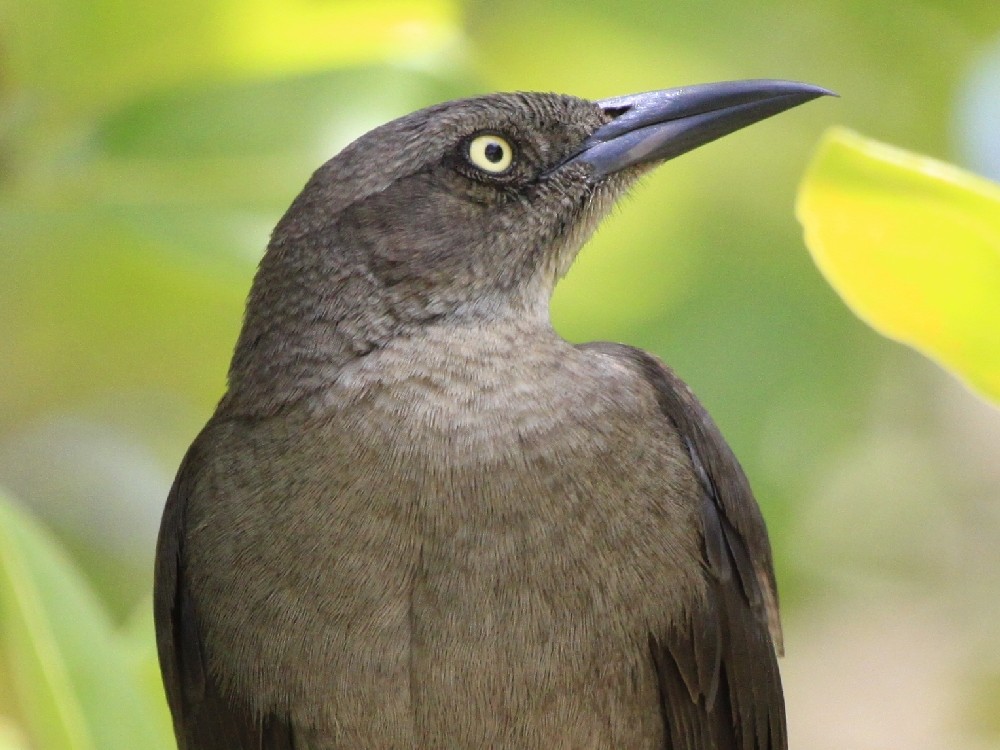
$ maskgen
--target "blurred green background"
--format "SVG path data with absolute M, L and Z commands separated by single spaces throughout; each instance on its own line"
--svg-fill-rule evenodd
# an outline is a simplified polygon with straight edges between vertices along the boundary
M 0 748 L 152 747 L 125 728 L 62 745 L 39 729 L 58 708 L 33 697 L 22 652 L 40 628 L 10 623 L 27 607 L 18 581 L 35 580 L 54 648 L 72 650 L 57 633 L 72 618 L 102 617 L 108 650 L 119 649 L 151 696 L 156 692 L 148 613 L 152 555 L 159 514 L 179 459 L 220 396 L 246 293 L 271 227 L 314 169 L 358 134 L 388 119 L 444 99 L 497 90 L 552 90 L 595 98 L 696 82 L 757 77 L 796 78 L 835 89 L 843 98 L 812 103 L 686 156 L 652 174 L 604 225 L 555 295 L 556 328 L 571 340 L 611 339 L 650 348 L 672 365 L 713 413 L 747 470 L 772 530 L 786 625 L 785 679 L 792 746 L 814 750 L 998 748 L 1000 740 L 1000 415 L 917 355 L 872 333 L 842 305 L 811 264 L 792 213 L 797 181 L 823 128 L 835 122 L 1000 179 L 1000 6 L 993 0 L 773 0 L 761 3 L 650 0 L 527 2 L 272 0 L 0 0 L 0 487 L 10 503 L 34 516 L 69 556 L 54 568 L 26 563 L 24 578 L 10 571 L 49 544 L 33 540 L 17 558 L 14 527 L 36 528 L 21 513 L 0 515 L 9 560 L 0 601 Z M 126 709 L 97 681 L 123 679 L 110 661 L 81 666 L 67 658 L 81 706 L 81 721 L 105 722 Z M 148 726 L 169 746 L 162 714 Z

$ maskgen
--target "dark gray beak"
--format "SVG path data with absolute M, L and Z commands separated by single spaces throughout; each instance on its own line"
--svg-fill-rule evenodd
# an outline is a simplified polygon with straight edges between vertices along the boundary
M 565 163 L 584 163 L 590 165 L 597 177 L 609 175 L 632 166 L 665 161 L 754 123 L 821 96 L 834 95 L 831 91 L 809 84 L 777 80 L 747 80 L 697 85 L 623 96 L 600 101 L 597 105 L 616 118 L 592 134 L 582 145 L 581 150 Z

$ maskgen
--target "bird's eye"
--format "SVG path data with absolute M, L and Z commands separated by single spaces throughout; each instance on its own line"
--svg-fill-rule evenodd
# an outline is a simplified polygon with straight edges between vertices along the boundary
M 468 144 L 467 151 L 467 157 L 472 164 L 482 170 L 492 174 L 499 174 L 508 170 L 512 163 L 514 152 L 512 145 L 502 137 L 494 134 L 481 134 L 471 139 Z

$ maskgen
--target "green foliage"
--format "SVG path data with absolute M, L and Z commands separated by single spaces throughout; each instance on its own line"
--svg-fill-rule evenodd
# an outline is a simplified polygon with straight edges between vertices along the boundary
M 992 467 L 941 449 L 973 442 L 942 417 L 940 384 L 924 366 L 860 326 L 823 283 L 803 250 L 791 213 L 795 184 L 817 132 L 834 120 L 929 153 L 947 153 L 950 104 L 976 48 L 1000 30 L 996 9 L 980 0 L 907 0 L 887 6 L 843 0 L 764 3 L 570 0 L 490 3 L 473 0 L 215 0 L 7 0 L 0 5 L 0 482 L 56 535 L 59 545 L 10 502 L 0 506 L 0 750 L 170 746 L 150 634 L 148 593 L 156 522 L 174 469 L 219 396 L 254 266 L 278 217 L 315 167 L 361 131 L 422 105 L 489 90 L 537 89 L 600 97 L 692 82 L 783 76 L 833 87 L 844 99 L 811 104 L 684 157 L 653 174 L 588 247 L 552 301 L 555 325 L 567 338 L 623 340 L 656 351 L 691 384 L 724 429 L 751 478 L 773 534 L 783 601 L 792 626 L 787 665 L 810 643 L 795 637 L 794 622 L 819 600 L 887 585 L 966 605 L 980 622 L 995 595 L 996 535 L 980 500 Z M 997 645 L 956 623 L 948 631 L 984 669 L 976 680 L 993 686 L 988 658 Z M 977 581 L 945 584 L 958 546 L 976 562 Z M 811 678 L 786 686 L 791 697 L 831 682 Z M 926 692 L 941 688 L 931 680 L 913 680 Z
M 72 562 L 28 515 L 0 494 L 0 648 L 18 713 L 35 746 L 52 750 L 131 750 L 138 747 L 154 750 L 171 747 L 168 715 L 160 687 L 151 679 L 156 663 L 151 617 L 139 616 L 133 629 L 119 632 Z
M 827 133 L 799 190 L 798 215 L 805 229 L 806 242 L 826 278 L 856 314 L 885 335 L 908 344 L 942 363 L 988 397 L 1000 401 L 1000 186 L 943 163 L 870 140 L 840 128 Z

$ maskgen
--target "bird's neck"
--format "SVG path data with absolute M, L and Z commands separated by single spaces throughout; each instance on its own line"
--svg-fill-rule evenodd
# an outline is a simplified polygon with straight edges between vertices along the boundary
M 324 282 L 331 287 L 323 294 L 293 286 L 255 283 L 229 373 L 229 388 L 218 409 L 229 416 L 269 417 L 308 399 L 319 399 L 341 379 L 342 374 L 387 349 L 421 352 L 449 367 L 471 351 L 473 342 L 504 342 L 522 336 L 524 341 L 556 337 L 549 321 L 548 294 L 544 289 L 526 299 L 481 299 L 441 314 L 421 307 L 400 311 L 399 302 L 362 277 L 350 276 L 334 286 L 328 277 Z M 267 289 L 267 296 L 258 293 L 257 289 Z

